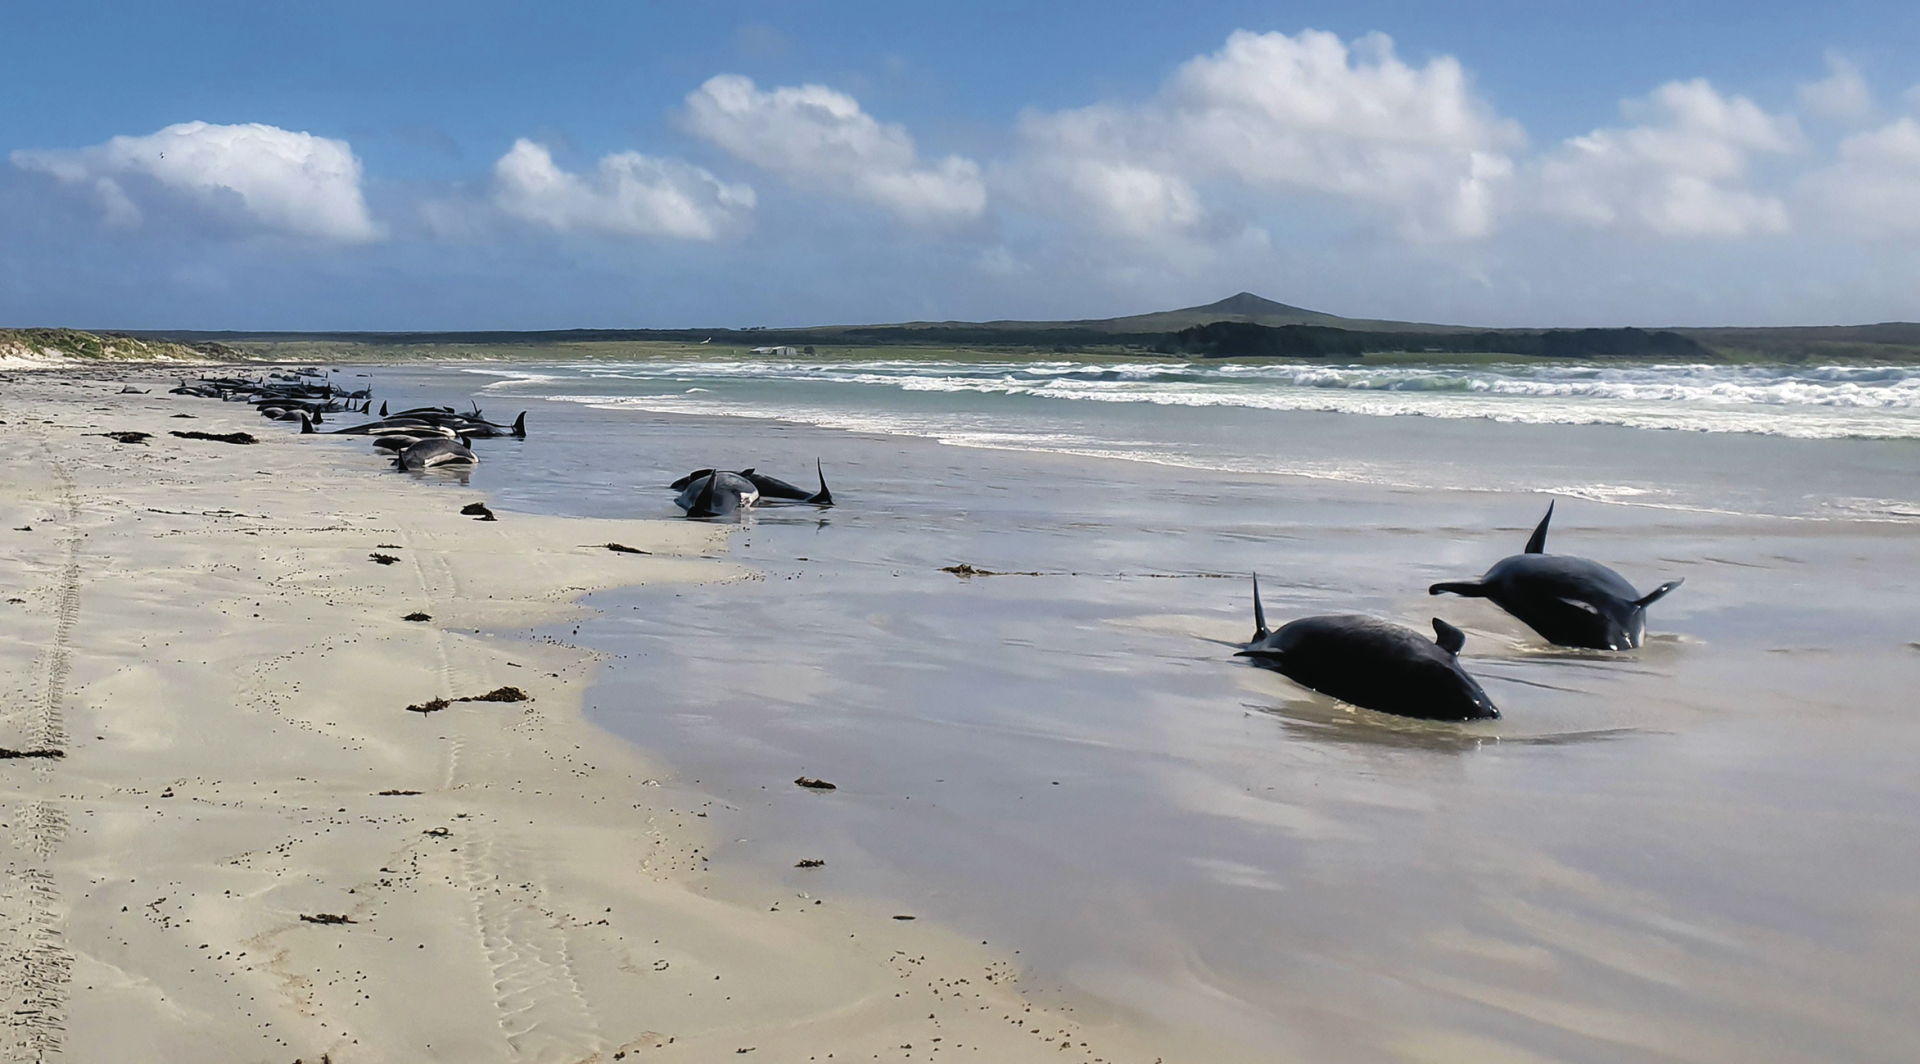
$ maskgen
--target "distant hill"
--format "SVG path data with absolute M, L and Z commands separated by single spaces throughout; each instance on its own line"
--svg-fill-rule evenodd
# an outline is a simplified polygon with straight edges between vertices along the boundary
M 819 330 L 830 332 L 851 329 L 893 328 L 903 330 L 993 330 L 1009 332 L 1070 331 L 1122 334 L 1166 333 L 1223 321 L 1267 326 L 1316 325 L 1377 331 L 1449 331 L 1457 327 L 1420 323 L 1350 318 L 1282 303 L 1245 291 L 1213 303 L 1180 309 L 1109 318 L 1042 321 L 1004 319 L 984 322 L 934 321 L 909 322 L 891 326 L 826 326 Z

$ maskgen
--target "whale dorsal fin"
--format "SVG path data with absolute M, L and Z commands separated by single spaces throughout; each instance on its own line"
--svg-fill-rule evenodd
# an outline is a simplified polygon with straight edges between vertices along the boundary
M 379 416 L 383 418 L 388 417 L 388 405 L 384 400 L 379 412 Z
M 1634 604 L 1638 607 L 1644 608 L 1657 601 L 1684 583 L 1684 577 L 1664 583 L 1648 594 L 1637 600 Z
M 1532 554 L 1539 554 L 1544 553 L 1549 524 L 1553 515 L 1554 504 L 1551 500 L 1547 512 L 1532 534 L 1525 548 L 1525 553 Z
M 1253 576 L 1253 606 L 1256 625 L 1256 631 L 1250 642 L 1256 642 L 1266 637 L 1270 634 L 1265 617 L 1258 586 L 1257 572 Z
M 833 499 L 824 479 L 824 473 L 819 459 L 816 458 L 816 468 L 819 484 L 819 490 L 808 502 L 819 505 L 826 506 L 833 506 Z
M 1465 643 L 1465 636 L 1462 631 L 1439 618 L 1433 618 L 1432 623 L 1437 637 L 1436 641 L 1438 646 L 1450 654 L 1457 655 Z

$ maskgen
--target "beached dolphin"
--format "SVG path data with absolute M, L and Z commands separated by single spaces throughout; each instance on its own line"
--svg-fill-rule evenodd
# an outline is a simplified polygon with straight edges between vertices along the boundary
M 477 465 L 477 457 L 469 448 L 465 439 L 457 441 L 435 436 L 415 442 L 399 452 L 395 460 L 396 467 L 407 470 L 422 470 L 444 465 Z
M 1449 721 L 1499 718 L 1500 713 L 1478 684 L 1460 665 L 1456 656 L 1466 640 L 1462 632 L 1438 618 L 1432 619 L 1438 642 L 1430 641 L 1419 632 L 1371 617 L 1357 615 L 1315 616 L 1295 620 L 1270 633 L 1254 579 L 1255 634 L 1238 655 L 1281 673 L 1301 685 L 1356 706 L 1405 717 Z
M 1669 581 L 1643 596 L 1615 571 L 1588 559 L 1548 554 L 1543 551 L 1554 506 L 1552 502 L 1522 553 L 1500 560 L 1478 582 L 1442 582 L 1430 586 L 1430 594 L 1450 593 L 1489 599 L 1555 645 L 1607 650 L 1630 649 L 1640 647 L 1645 631 L 1645 609 L 1685 582 L 1681 579 Z
M 818 492 L 810 492 L 778 478 L 758 473 L 754 468 L 743 469 L 734 474 L 749 481 L 758 493 L 760 501 L 794 501 L 826 506 L 833 506 L 833 498 L 825 482 L 820 462 L 816 459 L 816 472 L 819 479 Z M 697 480 L 715 473 L 714 469 L 700 469 L 681 477 L 668 486 L 676 490 L 684 489 Z
M 713 471 L 689 481 L 675 501 L 690 517 L 709 517 L 730 515 L 752 506 L 759 500 L 759 494 L 752 482 L 737 474 L 723 471 Z

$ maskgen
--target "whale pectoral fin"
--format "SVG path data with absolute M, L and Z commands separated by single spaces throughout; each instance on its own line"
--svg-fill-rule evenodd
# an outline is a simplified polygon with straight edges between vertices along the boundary
M 696 498 L 693 506 L 689 511 L 689 516 L 716 516 L 715 504 L 716 496 L 717 473 L 709 473 L 702 489 Z
M 1645 608 L 1679 587 L 1684 583 L 1684 577 L 1664 583 L 1634 603 L 1637 607 Z
M 1457 655 L 1465 644 L 1465 634 L 1459 629 L 1438 618 L 1433 618 L 1432 622 L 1436 635 L 1437 645 L 1450 654 Z
M 1533 554 L 1540 554 L 1544 552 L 1549 525 L 1554 512 L 1554 502 L 1550 501 L 1547 512 L 1532 534 L 1525 548 L 1524 553 Z
M 1235 652 L 1235 656 L 1239 656 L 1259 659 L 1263 661 L 1276 662 L 1284 658 L 1286 652 L 1274 649 L 1249 647 Z
M 1486 591 L 1483 584 L 1475 582 L 1443 582 L 1431 585 L 1429 589 L 1430 595 L 1437 595 L 1449 593 L 1467 597 L 1482 598 L 1486 597 Z
M 1256 631 L 1250 642 L 1257 642 L 1270 634 L 1265 617 L 1258 586 L 1257 572 L 1253 576 L 1253 606 L 1256 625 Z

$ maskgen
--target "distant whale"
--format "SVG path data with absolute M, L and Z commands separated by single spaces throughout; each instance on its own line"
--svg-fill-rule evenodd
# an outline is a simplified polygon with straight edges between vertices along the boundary
M 1523 553 L 1500 560 L 1478 582 L 1445 582 L 1432 585 L 1429 594 L 1451 593 L 1469 597 L 1487 598 L 1555 645 L 1615 651 L 1640 647 L 1644 635 L 1646 608 L 1680 586 L 1684 579 L 1670 580 L 1643 596 L 1615 571 L 1588 559 L 1543 553 L 1554 506 L 1553 502 L 1532 535 Z
M 1438 642 L 1430 641 L 1415 630 L 1359 614 L 1299 618 L 1269 633 L 1260 599 L 1256 576 L 1254 583 L 1255 634 L 1237 654 L 1311 689 L 1359 707 L 1411 718 L 1455 721 L 1499 718 L 1500 713 L 1479 685 L 1459 664 L 1456 654 L 1464 646 L 1465 634 L 1440 619 L 1432 619 Z
M 694 476 L 685 483 L 675 503 L 687 512 L 688 517 L 711 517 L 731 515 L 754 505 L 759 499 L 759 492 L 752 482 L 738 474 L 722 471 L 711 471 Z

